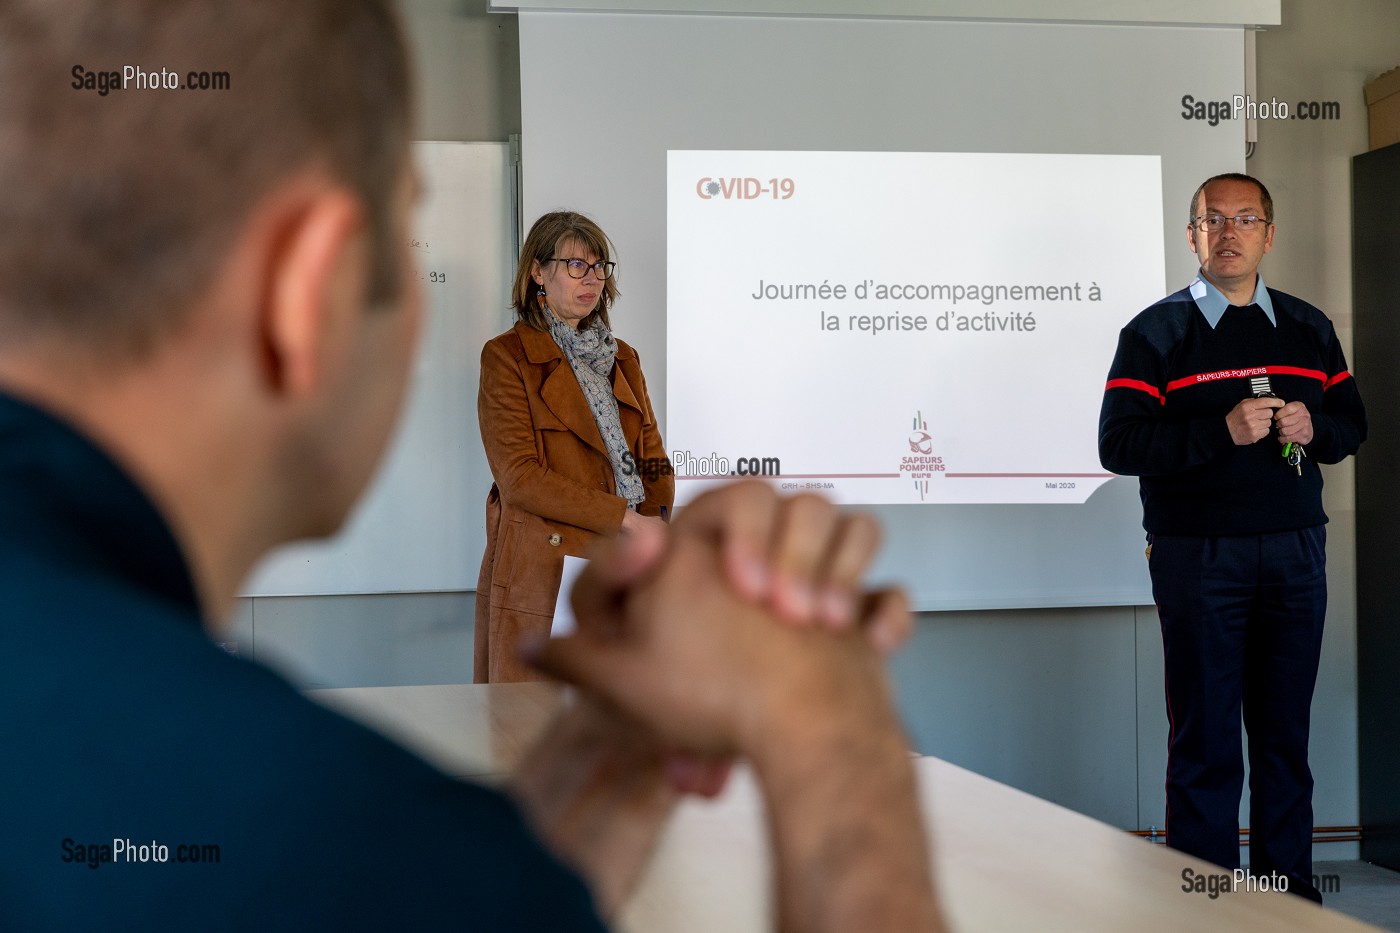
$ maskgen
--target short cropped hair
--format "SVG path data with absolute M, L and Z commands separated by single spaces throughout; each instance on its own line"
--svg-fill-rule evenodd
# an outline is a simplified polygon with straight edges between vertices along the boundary
M 522 249 L 512 294 L 512 304 L 518 319 L 539 330 L 549 331 L 548 313 L 540 296 L 541 288 L 532 280 L 532 264 L 536 261 L 543 262 L 558 255 L 558 249 L 571 242 L 577 243 L 579 248 L 596 256 L 599 261 L 611 261 L 611 243 L 597 223 L 584 215 L 573 211 L 559 211 L 542 215 L 530 229 Z M 596 308 L 579 324 L 580 329 L 590 328 L 597 319 L 611 329 L 609 310 L 619 293 L 615 275 L 604 280 Z
M 375 305 L 394 297 L 400 284 L 392 226 L 394 197 L 407 157 L 413 116 L 409 58 L 392 0 L 5 0 L 0 3 L 0 340 L 42 332 L 102 348 L 105 354 L 139 355 L 180 323 L 211 281 L 253 205 L 289 174 L 320 165 L 363 199 L 374 252 L 367 299 Z
M 1218 181 L 1234 181 L 1251 183 L 1257 187 L 1260 193 L 1261 207 L 1264 212 L 1266 222 L 1272 225 L 1274 216 L 1273 211 L 1273 200 L 1268 190 L 1263 183 L 1254 177 L 1243 173 L 1231 172 L 1213 176 L 1202 183 L 1196 190 L 1191 199 L 1188 217 L 1188 226 L 1194 226 L 1197 219 L 1197 206 L 1207 186 Z

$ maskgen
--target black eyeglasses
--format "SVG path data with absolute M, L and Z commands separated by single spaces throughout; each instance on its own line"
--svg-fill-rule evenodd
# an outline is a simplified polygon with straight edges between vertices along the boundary
M 561 262 L 565 264 L 569 276 L 575 279 L 583 279 L 591 269 L 600 280 L 605 280 L 612 276 L 617 264 L 611 261 L 601 261 L 590 264 L 582 259 L 575 258 L 567 259 L 552 257 L 544 261 Z
M 1200 231 L 1211 233 L 1217 233 L 1223 231 L 1227 223 L 1231 223 L 1238 232 L 1247 233 L 1266 228 L 1270 224 L 1266 219 L 1255 215 L 1242 215 L 1228 218 L 1219 214 L 1197 217 L 1193 225 Z

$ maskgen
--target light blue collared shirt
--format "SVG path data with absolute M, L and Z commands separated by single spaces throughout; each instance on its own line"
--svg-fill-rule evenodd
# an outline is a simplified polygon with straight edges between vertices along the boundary
M 1230 301 L 1214 286 L 1199 274 L 1190 287 L 1189 292 L 1196 305 L 1211 327 L 1215 329 L 1225 312 L 1231 305 Z M 1271 299 L 1261 274 L 1257 274 L 1256 288 L 1250 303 L 1260 307 L 1272 325 L 1277 326 L 1275 315 Z

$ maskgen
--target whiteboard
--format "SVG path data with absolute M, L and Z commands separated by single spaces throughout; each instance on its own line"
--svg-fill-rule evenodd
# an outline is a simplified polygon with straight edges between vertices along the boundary
M 485 542 L 484 501 L 492 481 L 480 439 L 475 409 L 481 346 L 510 326 L 509 294 L 514 271 L 513 208 L 509 146 L 503 143 L 419 142 L 413 148 L 425 185 L 425 195 L 411 229 L 426 310 L 420 351 L 398 431 L 370 489 L 339 535 L 327 541 L 295 544 L 274 551 L 246 582 L 244 596 L 331 595 L 474 590 Z

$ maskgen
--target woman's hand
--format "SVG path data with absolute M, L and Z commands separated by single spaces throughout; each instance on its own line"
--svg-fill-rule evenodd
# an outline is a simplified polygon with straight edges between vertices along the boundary
M 664 530 L 666 523 L 656 516 L 645 516 L 628 508 L 624 514 L 621 527 L 623 533 L 637 532 L 641 527 L 653 526 Z

